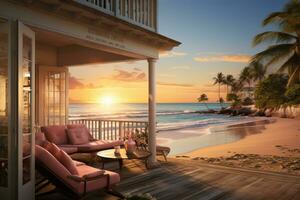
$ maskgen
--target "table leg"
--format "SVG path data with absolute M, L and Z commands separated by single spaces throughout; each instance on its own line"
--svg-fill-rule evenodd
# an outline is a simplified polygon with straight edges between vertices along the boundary
M 102 169 L 104 169 L 104 160 L 102 160 Z
M 123 159 L 118 159 L 119 165 L 119 169 L 122 169 L 123 165 Z

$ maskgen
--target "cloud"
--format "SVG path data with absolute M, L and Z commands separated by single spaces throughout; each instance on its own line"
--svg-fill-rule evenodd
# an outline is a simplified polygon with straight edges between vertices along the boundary
M 81 81 L 81 80 L 73 76 L 69 76 L 69 89 L 73 89 L 84 88 L 85 86 Z
M 250 55 L 240 54 L 229 54 L 225 55 L 218 55 L 202 56 L 198 56 L 194 58 L 195 61 L 200 62 L 234 62 L 245 63 L 249 62 L 249 61 L 251 57 Z
M 117 69 L 114 70 L 118 73 L 112 76 L 111 79 L 121 81 L 131 82 L 135 82 L 146 81 L 146 74 L 143 72 L 139 72 L 133 71 L 133 72 Z
M 69 89 L 87 89 L 85 88 L 90 89 L 99 88 L 103 87 L 99 85 L 100 86 L 96 86 L 92 83 L 85 84 L 81 81 L 82 80 L 70 75 L 69 78 Z
M 169 86 L 182 87 L 193 87 L 193 85 L 191 84 L 181 84 L 175 83 L 161 82 L 157 82 L 157 85 L 165 86 Z
M 166 51 L 168 52 L 164 52 L 160 53 L 159 57 L 162 58 L 167 58 L 174 57 L 185 56 L 188 54 L 184 52 L 178 52 L 170 51 Z
M 171 69 L 178 70 L 186 70 L 190 69 L 190 66 L 184 65 L 180 66 L 175 66 L 171 67 Z

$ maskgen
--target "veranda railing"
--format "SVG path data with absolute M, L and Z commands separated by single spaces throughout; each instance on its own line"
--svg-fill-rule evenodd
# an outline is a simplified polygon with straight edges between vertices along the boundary
M 72 119 L 74 120 L 69 120 L 69 124 L 83 124 L 87 126 L 90 130 L 92 135 L 95 139 L 102 140 L 115 140 L 124 139 L 127 134 L 130 133 L 137 133 L 135 132 L 143 133 L 147 133 L 148 126 L 148 122 L 142 121 L 134 121 L 118 120 L 96 119 Z

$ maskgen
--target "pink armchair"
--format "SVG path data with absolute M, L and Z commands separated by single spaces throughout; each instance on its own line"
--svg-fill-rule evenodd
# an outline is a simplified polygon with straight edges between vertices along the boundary
M 35 150 L 36 154 L 36 169 L 49 181 L 37 188 L 36 194 L 49 183 L 55 184 L 56 190 L 60 190 L 64 193 L 70 194 L 77 197 L 85 197 L 88 193 L 105 188 L 108 193 L 115 195 L 122 198 L 124 196 L 119 193 L 113 190 L 114 185 L 120 182 L 120 177 L 118 173 L 113 172 L 105 170 L 101 170 L 96 168 L 91 167 L 80 162 L 72 160 L 71 157 L 64 152 L 60 150 L 51 150 L 52 154 L 44 148 L 36 144 Z M 45 192 L 47 193 L 38 194 L 38 196 L 47 194 L 50 192 Z

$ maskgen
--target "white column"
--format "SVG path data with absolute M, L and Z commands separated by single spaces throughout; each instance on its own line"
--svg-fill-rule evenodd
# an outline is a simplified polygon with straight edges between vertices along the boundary
M 155 166 L 157 162 L 156 159 L 156 82 L 155 65 L 156 59 L 149 58 L 148 61 L 148 112 L 149 130 L 148 141 L 149 149 L 152 154 L 150 158 L 149 159 L 149 165 L 151 166 Z

